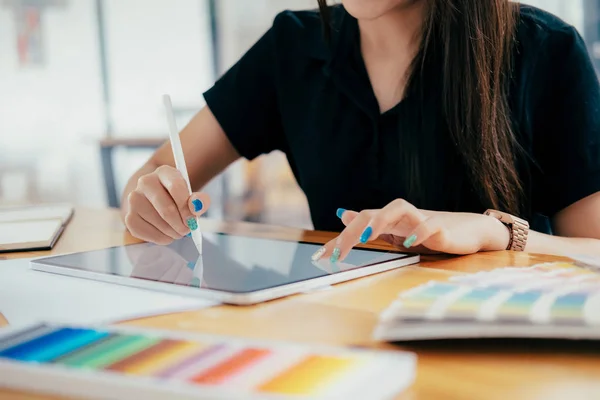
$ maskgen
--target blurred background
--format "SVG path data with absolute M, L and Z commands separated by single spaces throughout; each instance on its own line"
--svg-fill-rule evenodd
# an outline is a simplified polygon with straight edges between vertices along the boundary
M 98 207 L 119 206 L 119 198 L 127 179 L 163 141 L 167 134 L 161 99 L 163 93 L 171 94 L 181 129 L 204 104 L 202 94 L 225 71 L 269 28 L 276 13 L 282 10 L 316 8 L 316 0 L 0 0 L 0 204 L 51 202 L 69 202 L 79 206 Z M 215 199 L 209 217 L 311 228 L 305 197 L 298 188 L 282 154 L 270 154 L 250 163 L 240 160 L 206 188 Z M 575 26 L 585 38 L 594 60 L 600 68 L 600 0 L 528 0 L 523 1 L 554 13 Z

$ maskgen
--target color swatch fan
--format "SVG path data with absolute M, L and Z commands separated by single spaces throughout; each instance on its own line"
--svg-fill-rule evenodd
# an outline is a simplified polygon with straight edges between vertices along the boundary
M 39 392 L 99 399 L 158 399 L 169 398 L 186 399 L 199 398 L 222 399 L 327 399 L 350 398 L 391 399 L 414 381 L 417 359 L 412 353 L 396 352 L 380 352 L 287 344 L 274 344 L 223 337 L 198 336 L 123 328 L 92 328 L 49 326 L 41 325 L 25 330 L 0 333 L 0 386 Z
M 600 339 L 600 275 L 595 268 L 586 268 L 573 263 L 549 263 L 527 268 L 502 268 L 491 271 L 453 277 L 449 282 L 431 282 L 400 294 L 399 298 L 381 314 L 379 324 L 374 334 L 376 339 L 386 341 L 399 341 L 468 338 L 541 338 L 564 339 Z

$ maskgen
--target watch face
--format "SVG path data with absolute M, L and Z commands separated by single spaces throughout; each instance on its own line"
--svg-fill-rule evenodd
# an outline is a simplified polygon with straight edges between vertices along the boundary
M 497 219 L 506 224 L 511 224 L 514 222 L 512 217 L 508 214 L 495 210 L 487 210 L 486 215 L 493 217 Z

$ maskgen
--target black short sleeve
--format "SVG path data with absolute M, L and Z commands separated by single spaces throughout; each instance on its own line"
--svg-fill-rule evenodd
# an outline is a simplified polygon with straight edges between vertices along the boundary
M 596 73 L 587 51 L 584 41 L 573 27 L 564 28 L 550 32 L 539 54 L 530 87 L 534 101 L 531 105 L 534 131 L 533 143 L 534 155 L 541 172 L 534 175 L 533 190 L 533 211 L 552 217 L 561 210 L 586 197 L 600 191 L 600 89 Z
M 277 33 L 275 24 L 236 64 L 217 81 L 213 87 L 204 94 L 207 105 L 215 116 L 234 147 L 242 157 L 251 159 L 281 148 L 284 136 L 278 106 L 276 84 L 277 76 L 275 42 Z

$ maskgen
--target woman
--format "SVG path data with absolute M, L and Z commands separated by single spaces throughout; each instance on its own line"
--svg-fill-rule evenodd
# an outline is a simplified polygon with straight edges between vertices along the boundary
M 343 0 L 343 5 L 327 7 L 326 0 L 319 0 L 320 12 L 285 12 L 279 15 L 271 28 L 252 49 L 205 94 L 207 104 L 181 133 L 193 187 L 200 188 L 240 157 L 251 159 L 274 150 L 283 150 L 308 201 L 316 230 L 343 230 L 340 236 L 318 251 L 313 260 L 329 257 L 333 262 L 344 259 L 353 246 L 380 238 L 416 251 L 462 254 L 509 249 L 540 253 L 587 254 L 600 255 L 600 88 L 583 40 L 572 27 L 544 11 L 503 0 Z M 209 208 L 208 196 L 198 193 L 190 199 L 181 175 L 175 170 L 170 148 L 167 143 L 130 180 L 125 191 L 122 211 L 127 227 L 136 237 L 163 245 L 190 232 L 185 222 Z

